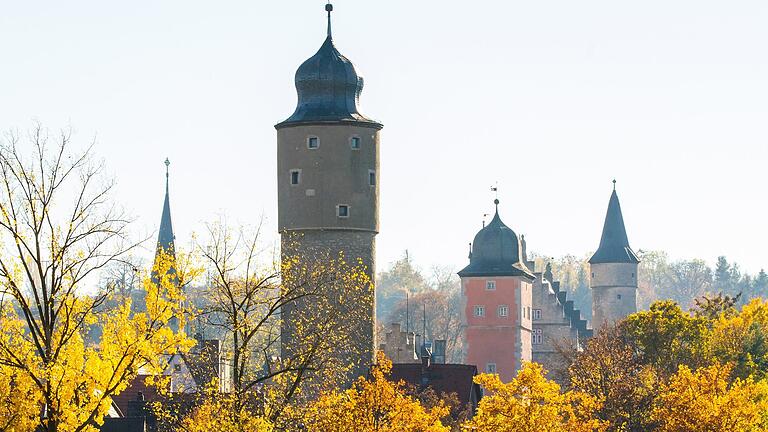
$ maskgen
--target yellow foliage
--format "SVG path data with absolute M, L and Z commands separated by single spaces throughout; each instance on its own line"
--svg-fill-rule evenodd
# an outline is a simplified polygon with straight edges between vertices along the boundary
M 750 377 L 757 379 L 763 379 L 768 377 L 768 342 L 765 337 L 768 333 L 768 300 L 763 300 L 758 298 L 743 306 L 739 313 L 731 315 L 721 315 L 715 323 L 712 331 L 711 342 L 715 356 L 720 362 L 733 364 L 735 368 L 732 372 L 735 377 L 744 379 Z
M 377 356 L 378 365 L 372 370 L 370 380 L 360 377 L 352 388 L 343 392 L 335 391 L 324 394 L 307 408 L 304 414 L 304 423 L 308 431 L 327 432 L 367 432 L 371 431 L 390 432 L 449 432 L 448 428 L 441 423 L 441 419 L 448 415 L 450 409 L 442 403 L 428 411 L 417 400 L 404 394 L 402 383 L 393 383 L 386 378 L 391 369 L 391 362 L 379 352 Z
M 183 325 L 182 295 L 180 286 L 163 277 L 158 285 L 147 276 L 144 284 L 147 294 L 147 312 L 132 314 L 130 299 L 108 313 L 100 314 L 93 309 L 93 298 L 71 294 L 61 298 L 61 319 L 51 325 L 50 348 L 38 346 L 27 330 L 29 326 L 8 305 L 0 316 L 0 325 L 3 329 L 0 339 L 0 381 L 12 382 L 10 393 L 19 392 L 19 397 L 10 399 L 11 405 L 4 411 L 0 411 L 0 425 L 10 420 L 11 416 L 4 415 L 5 411 L 25 413 L 34 412 L 36 422 L 20 421 L 16 431 L 28 431 L 37 424 L 46 427 L 52 423 L 57 431 L 97 431 L 93 424 L 99 424 L 110 408 L 113 396 L 122 392 L 141 369 L 146 373 L 160 373 L 165 366 L 164 359 L 166 355 L 189 348 L 193 342 L 181 331 L 173 331 L 168 324 L 173 318 Z M 84 337 L 87 322 L 98 322 L 103 331 L 98 346 L 86 344 Z M 173 261 L 169 258 L 158 261 L 155 269 L 165 273 Z M 45 404 L 47 417 L 39 420 Z
M 607 428 L 604 423 L 591 417 L 598 407 L 598 403 L 592 397 L 580 392 L 560 392 L 560 385 L 546 379 L 541 365 L 534 363 L 525 363 L 515 379 L 508 383 L 503 383 L 496 374 L 482 374 L 475 377 L 475 382 L 483 387 L 487 393 L 480 402 L 476 415 L 465 427 L 471 430 L 500 432 L 582 432 L 603 431 Z
M 768 385 L 765 381 L 755 382 L 751 379 L 743 380 L 737 379 L 729 386 L 728 381 L 731 370 L 730 366 L 716 364 L 709 367 L 701 368 L 694 372 L 684 366 L 680 367 L 678 373 L 671 378 L 669 383 L 663 387 L 652 415 L 659 424 L 658 432 L 701 432 L 720 431 L 757 432 L 768 431 Z
M 270 432 L 274 430 L 270 422 L 262 417 L 256 416 L 244 408 L 238 408 L 236 397 L 229 395 L 219 395 L 211 394 L 209 399 L 194 408 L 191 414 L 183 419 L 179 428 L 179 432 Z

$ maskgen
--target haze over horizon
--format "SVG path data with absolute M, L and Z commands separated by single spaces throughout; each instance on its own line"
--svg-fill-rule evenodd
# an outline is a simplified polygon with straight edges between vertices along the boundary
M 505 223 L 528 240 L 528 249 L 547 256 L 584 255 L 597 247 L 614 177 L 632 247 L 636 250 L 665 250 L 673 259 L 702 258 L 711 263 L 722 254 L 752 274 L 768 266 L 766 180 L 768 125 L 768 4 L 756 0 L 731 2 L 728 9 L 713 1 L 648 2 L 628 4 L 604 1 L 531 3 L 483 1 L 473 3 L 425 1 L 354 2 L 334 1 L 334 40 L 339 51 L 353 61 L 366 83 L 361 98 L 363 113 L 383 122 L 381 157 L 381 232 L 377 239 L 379 271 L 408 251 L 418 265 L 466 265 L 467 245 L 481 226 L 483 214 L 494 212 L 490 187 L 498 182 L 501 216 Z M 295 106 L 294 71 L 319 48 L 325 36 L 324 1 L 254 3 L 241 1 L 212 5 L 201 2 L 137 2 L 119 5 L 77 0 L 70 2 L 10 3 L 0 18 L 0 50 L 7 65 L 0 72 L 0 129 L 26 129 L 37 119 L 53 133 L 71 124 L 77 144 L 86 145 L 96 136 L 95 154 L 105 159 L 118 184 L 116 198 L 138 218 L 137 232 L 156 232 L 162 206 L 166 156 L 171 160 L 171 203 L 175 234 L 181 246 L 221 213 L 240 223 L 255 224 L 265 215 L 265 232 L 276 241 L 276 150 L 274 125 L 291 115 Z

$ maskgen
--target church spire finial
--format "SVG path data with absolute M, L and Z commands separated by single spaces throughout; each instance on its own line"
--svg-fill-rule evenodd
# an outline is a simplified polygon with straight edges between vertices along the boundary
M 328 38 L 332 38 L 331 25 L 331 13 L 333 10 L 333 5 L 329 2 L 325 5 L 325 9 L 327 12 L 327 34 Z
M 613 186 L 613 190 L 616 191 L 616 182 L 617 182 L 615 178 L 612 180 Z

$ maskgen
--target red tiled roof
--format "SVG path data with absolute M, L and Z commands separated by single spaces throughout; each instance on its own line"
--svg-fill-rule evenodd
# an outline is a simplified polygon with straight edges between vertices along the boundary
M 149 375 L 138 375 L 129 385 L 125 390 L 118 395 L 113 397 L 113 402 L 120 410 L 123 416 L 128 416 L 128 407 L 130 402 L 136 400 L 139 392 L 143 393 L 146 402 L 151 402 L 159 400 L 160 396 L 157 389 L 153 386 L 149 386 L 144 382 Z

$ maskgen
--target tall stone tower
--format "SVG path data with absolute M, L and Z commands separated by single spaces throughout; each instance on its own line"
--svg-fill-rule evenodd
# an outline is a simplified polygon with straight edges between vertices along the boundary
M 278 227 L 281 234 L 283 259 L 293 253 L 307 261 L 318 255 L 336 257 L 341 253 L 349 263 L 362 263 L 373 282 L 375 275 L 375 238 L 379 230 L 379 153 L 381 124 L 361 114 L 358 108 L 359 97 L 363 87 L 363 80 L 351 62 L 335 48 L 331 32 L 331 6 L 327 4 L 327 36 L 319 50 L 299 67 L 295 75 L 295 84 L 298 95 L 297 107 L 290 117 L 277 125 Z M 374 290 L 372 285 L 366 301 L 361 301 L 360 307 L 365 309 L 366 321 L 356 335 L 362 340 L 350 341 L 364 346 L 364 351 L 352 375 L 365 375 L 373 359 L 375 309 Z M 290 355 L 295 316 L 315 313 L 310 300 L 283 309 L 282 350 L 284 357 Z
M 593 309 L 592 329 L 598 330 L 603 326 L 617 321 L 637 311 L 636 298 L 638 265 L 640 261 L 629 245 L 619 201 L 616 191 L 614 179 L 614 188 L 610 198 L 599 247 L 589 261 L 590 267 L 590 285 L 592 289 Z
M 467 345 L 467 363 L 477 365 L 478 369 L 491 373 L 498 373 L 503 382 L 507 382 L 515 377 L 522 361 L 531 361 L 532 345 L 532 283 L 535 275 L 527 268 L 524 248 L 516 233 L 502 222 L 498 213 L 498 200 L 494 200 L 497 208 L 493 219 L 477 233 L 471 246 L 469 265 L 459 272 L 464 313 L 463 318 L 464 334 Z

